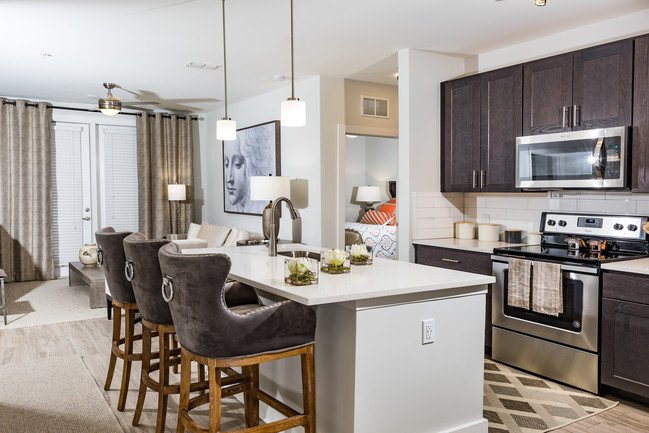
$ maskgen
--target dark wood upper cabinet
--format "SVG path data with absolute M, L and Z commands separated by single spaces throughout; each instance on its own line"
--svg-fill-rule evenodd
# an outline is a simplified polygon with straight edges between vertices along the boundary
M 649 192 L 649 36 L 645 36 L 635 40 L 635 50 L 633 100 L 632 137 L 633 143 L 632 150 L 632 178 L 631 187 L 633 192 Z
M 599 128 L 631 125 L 633 66 L 633 40 L 626 40 L 578 51 L 574 55 L 573 96 L 572 106 L 577 108 L 573 111 L 572 124 L 574 130 Z
M 531 62 L 524 65 L 523 120 L 523 135 L 530 135 L 561 132 L 571 130 L 569 122 L 569 114 L 572 103 L 573 59 L 573 54 L 564 54 Z
M 515 169 L 516 137 L 522 135 L 522 65 L 497 70 L 481 74 L 481 157 L 480 176 L 482 180 L 482 191 L 493 192 L 507 192 L 516 191 L 515 184 Z
M 466 192 L 475 190 L 473 186 L 477 185 L 480 166 L 480 80 L 479 76 L 472 76 L 442 83 L 443 106 L 442 159 L 442 191 Z
M 528 63 L 524 65 L 523 134 L 529 135 L 618 126 L 629 126 L 631 122 L 631 101 L 633 73 L 633 40 L 624 40 Z

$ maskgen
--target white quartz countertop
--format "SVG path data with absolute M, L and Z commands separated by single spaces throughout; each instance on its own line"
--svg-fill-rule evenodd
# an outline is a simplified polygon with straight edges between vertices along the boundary
M 412 244 L 457 249 L 492 254 L 495 248 L 520 246 L 528 244 L 522 243 L 509 243 L 502 241 L 481 241 L 477 239 L 440 238 L 438 239 L 414 240 Z
M 610 271 L 615 271 L 631 273 L 649 275 L 649 258 L 641 258 L 639 259 L 628 260 L 615 262 L 605 263 L 601 265 L 602 269 Z
M 182 250 L 186 254 L 223 253 L 231 257 L 232 265 L 230 273 L 231 278 L 282 297 L 307 305 L 313 305 L 351 301 L 451 289 L 458 289 L 495 283 L 495 277 L 433 267 L 406 262 L 378 258 L 374 258 L 374 264 L 366 266 L 352 266 L 350 274 L 332 275 L 320 272 L 319 284 L 307 286 L 294 286 L 284 282 L 284 266 L 285 256 L 269 257 L 267 246 L 246 246 L 240 247 L 191 249 Z M 285 250 L 303 250 L 320 252 L 321 248 L 292 244 L 280 244 L 277 252 Z

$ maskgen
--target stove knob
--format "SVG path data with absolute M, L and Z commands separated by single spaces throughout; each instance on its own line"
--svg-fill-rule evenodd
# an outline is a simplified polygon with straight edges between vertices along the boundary
M 627 226 L 627 229 L 630 231 L 635 231 L 639 228 L 635 225 L 633 224 L 631 224 Z
M 553 220 L 548 220 L 547 223 L 547 225 L 552 226 L 553 226 L 557 223 Z
M 615 224 L 614 224 L 613 228 L 616 230 L 621 230 L 625 227 L 621 224 L 617 223 Z
M 567 225 L 567 222 L 563 220 L 560 220 L 559 222 L 559 226 L 564 227 Z

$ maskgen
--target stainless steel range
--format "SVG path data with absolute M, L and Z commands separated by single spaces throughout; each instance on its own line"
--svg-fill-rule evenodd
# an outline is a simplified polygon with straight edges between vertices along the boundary
M 599 337 L 601 296 L 600 285 L 600 265 L 605 262 L 637 258 L 649 255 L 647 236 L 643 228 L 649 230 L 648 217 L 625 215 L 607 215 L 543 212 L 540 227 L 543 234 L 541 244 L 495 249 L 492 258 L 493 274 L 496 278 L 492 298 L 492 322 L 493 326 L 492 359 L 595 393 L 599 392 Z M 562 307 L 552 314 L 541 313 L 535 308 L 523 306 L 513 300 L 510 291 L 518 293 L 522 284 L 529 289 L 530 305 L 534 303 L 534 290 L 548 289 L 545 287 L 535 287 L 534 278 L 541 280 L 543 276 L 537 273 L 521 274 L 518 270 L 521 263 L 529 269 L 546 270 L 548 266 L 542 263 L 554 263 L 549 266 L 556 275 L 554 291 Z M 510 262 L 514 267 L 510 273 Z M 515 280 L 510 281 L 512 273 Z

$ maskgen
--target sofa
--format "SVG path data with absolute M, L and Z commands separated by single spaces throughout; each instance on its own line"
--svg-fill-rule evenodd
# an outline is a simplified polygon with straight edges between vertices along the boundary
M 209 248 L 236 246 L 237 242 L 241 240 L 264 240 L 263 234 L 248 231 L 234 227 L 230 227 L 211 224 L 204 222 L 201 224 L 190 223 L 188 231 L 185 239 L 176 239 L 172 240 L 182 249 Z

